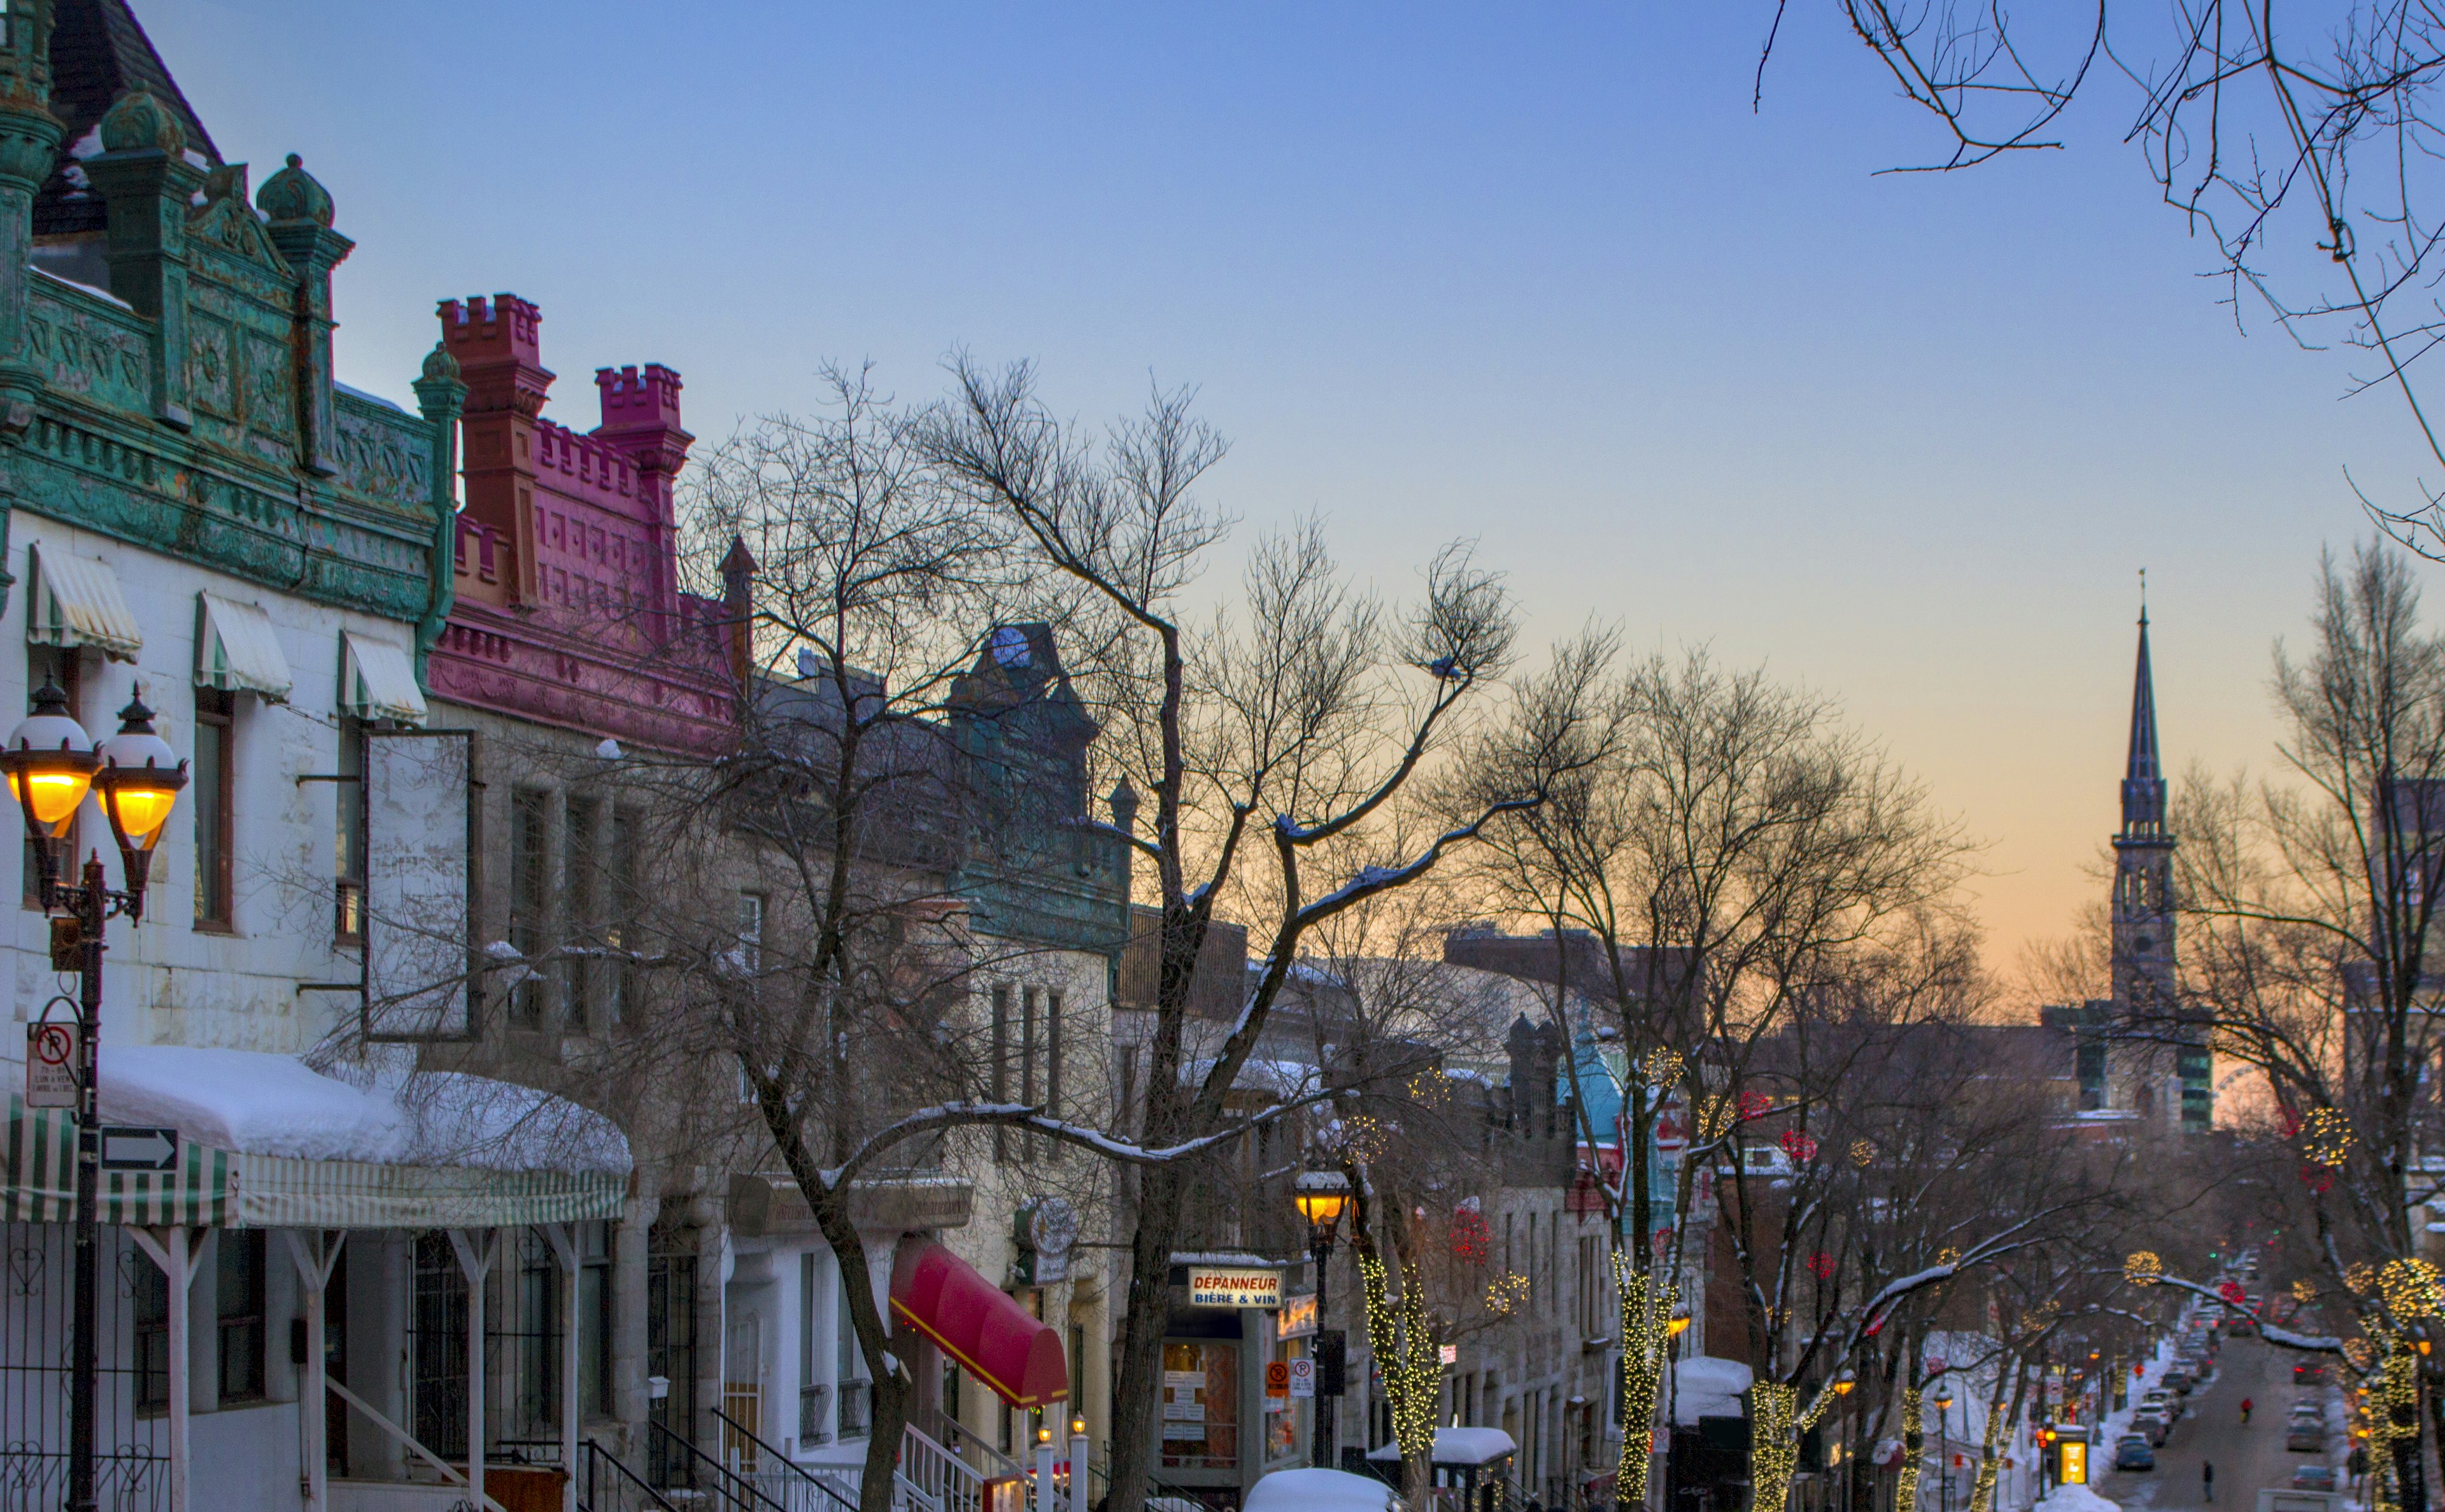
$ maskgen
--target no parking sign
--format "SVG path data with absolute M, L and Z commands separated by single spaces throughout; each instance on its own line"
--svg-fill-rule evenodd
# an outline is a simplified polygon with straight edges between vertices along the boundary
M 72 1022 L 45 1022 L 28 1025 L 27 1081 L 25 1103 L 28 1108 L 75 1108 L 79 1102 L 76 1073 L 80 1027 Z
M 1316 1393 L 1315 1361 L 1311 1358 L 1301 1357 L 1288 1361 L 1288 1395 L 1292 1398 L 1312 1398 Z

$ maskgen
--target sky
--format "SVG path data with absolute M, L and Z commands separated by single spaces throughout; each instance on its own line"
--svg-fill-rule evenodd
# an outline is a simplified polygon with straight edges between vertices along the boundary
M 1695 645 L 1838 699 L 1983 847 L 1971 890 L 1995 965 L 2009 973 L 2024 942 L 2070 932 L 2118 813 L 2140 568 L 2147 569 L 2162 737 L 2172 768 L 2268 766 L 2270 646 L 2305 627 L 2318 554 L 2367 532 L 2342 470 L 2385 490 L 2416 476 L 2407 419 L 2382 396 L 2344 401 L 2350 365 L 2218 304 L 2212 264 L 2121 140 L 2136 97 L 2111 77 L 2063 122 L 2063 147 L 1954 175 L 1879 174 L 1943 148 L 1827 4 L 1794 4 L 1752 109 L 1766 0 L 1522 7 L 667 4 L 133 0 L 222 154 L 265 176 L 293 150 L 331 193 L 355 251 L 335 280 L 343 380 L 405 401 L 441 298 L 511 289 L 539 304 L 563 420 L 591 426 L 593 367 L 659 360 L 685 375 L 685 422 L 709 440 L 756 415 L 818 407 L 823 363 L 872 361 L 885 387 L 911 400 L 939 392 L 947 353 L 1035 361 L 1056 406 L 1097 422 L 1183 382 L 1234 447 L 1209 492 L 1253 533 L 1316 513 L 1352 570 L 1390 596 L 1409 592 L 1436 542 L 1465 536 L 1507 574 L 1539 641 L 1600 620 L 1640 650 Z

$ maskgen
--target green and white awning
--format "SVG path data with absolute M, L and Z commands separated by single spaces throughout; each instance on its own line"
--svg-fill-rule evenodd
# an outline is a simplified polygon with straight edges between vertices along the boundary
M 223 1226 L 230 1223 L 233 1157 L 222 1151 L 182 1141 L 177 1169 L 159 1172 L 103 1171 L 99 1177 L 100 1219 L 103 1223 L 146 1226 L 175 1224 Z M 77 1132 L 71 1110 L 26 1108 L 20 1095 L 9 1094 L 6 1148 L 5 1186 L 0 1186 L 0 1222 L 65 1223 L 75 1219 Z
M 608 1172 L 513 1171 L 298 1159 L 233 1153 L 182 1139 L 177 1170 L 162 1172 L 103 1171 L 100 1179 L 100 1221 L 116 1224 L 357 1228 L 504 1227 L 619 1218 L 626 1196 L 627 1178 Z M 0 1184 L 0 1222 L 65 1223 L 75 1216 L 76 1129 L 68 1110 L 27 1109 L 13 1092 L 9 1099 L 4 1185 Z

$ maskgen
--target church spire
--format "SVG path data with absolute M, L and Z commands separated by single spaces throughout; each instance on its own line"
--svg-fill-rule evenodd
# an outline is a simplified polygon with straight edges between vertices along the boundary
M 2140 615 L 2126 772 L 2121 787 L 2121 831 L 2118 840 L 2158 841 L 2164 837 L 2166 789 L 2157 738 L 2147 615 L 2144 604 Z

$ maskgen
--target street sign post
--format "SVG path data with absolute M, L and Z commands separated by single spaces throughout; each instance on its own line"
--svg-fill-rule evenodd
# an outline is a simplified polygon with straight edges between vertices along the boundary
M 1292 1398 L 1313 1398 L 1316 1394 L 1315 1361 L 1311 1358 L 1301 1357 L 1288 1361 L 1288 1395 Z
M 46 1021 L 28 1024 L 27 1082 L 25 1104 L 29 1108 L 74 1108 L 78 1105 L 76 1067 L 78 1063 L 79 1027 L 72 1021 Z
M 177 1168 L 178 1138 L 176 1129 L 104 1125 L 100 1129 L 102 1167 L 108 1170 L 168 1171 Z

